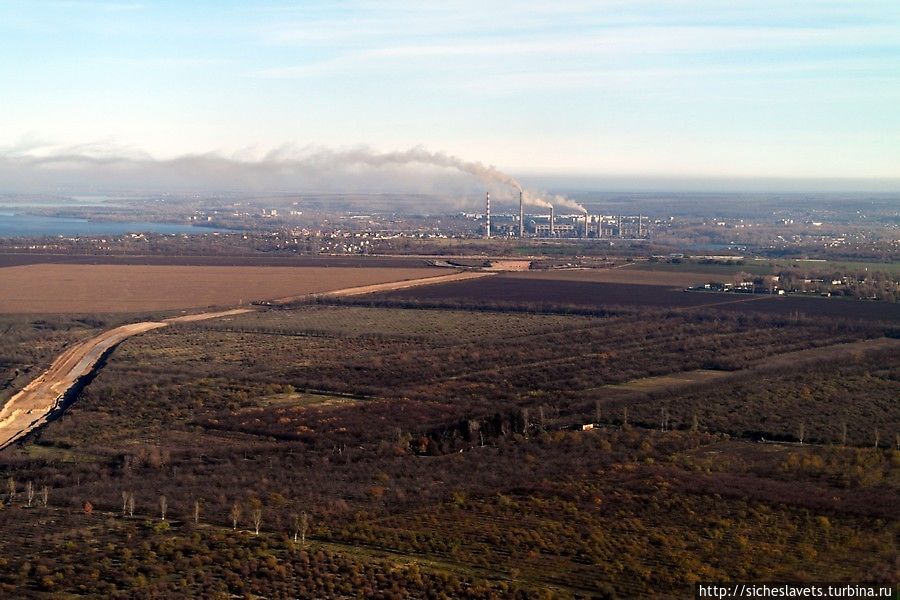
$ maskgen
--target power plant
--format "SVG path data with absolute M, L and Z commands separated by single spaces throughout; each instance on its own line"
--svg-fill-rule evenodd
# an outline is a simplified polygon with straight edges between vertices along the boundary
M 626 216 L 620 213 L 612 215 L 592 214 L 574 202 L 566 201 L 561 206 L 571 206 L 578 213 L 574 214 L 557 215 L 557 207 L 547 202 L 543 204 L 549 209 L 549 214 L 527 216 L 525 212 L 525 204 L 524 191 L 519 190 L 518 214 L 502 211 L 496 215 L 496 220 L 492 214 L 490 192 L 486 192 L 483 231 L 483 239 L 491 239 L 495 236 L 524 238 L 531 236 L 539 238 L 622 239 L 642 239 L 647 234 L 642 215 Z

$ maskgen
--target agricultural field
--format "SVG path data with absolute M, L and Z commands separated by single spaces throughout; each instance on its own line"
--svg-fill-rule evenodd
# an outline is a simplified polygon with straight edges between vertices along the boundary
M 126 596 L 139 587 L 147 597 L 187 594 L 202 587 L 218 595 L 424 597 L 518 598 L 632 597 L 636 595 L 691 597 L 693 581 L 723 579 L 851 579 L 862 571 L 881 581 L 896 576 L 900 455 L 893 447 L 898 415 L 893 325 L 874 322 L 629 307 L 569 314 L 564 306 L 538 314 L 486 304 L 474 307 L 406 306 L 379 298 L 325 299 L 200 322 L 179 323 L 123 341 L 67 411 L 21 442 L 0 452 L 0 476 L 11 479 L 17 493 L 0 512 L 0 524 L 15 550 L 0 554 L 3 590 Z M 48 488 L 49 505 L 26 507 L 26 483 Z M 305 511 L 310 521 L 306 543 L 293 543 L 295 516 Z M 542 282 L 497 275 L 473 282 Z M 783 375 L 793 365 L 803 365 L 797 387 Z M 800 418 L 808 435 L 801 446 L 795 434 Z M 882 430 L 877 449 L 872 438 L 872 422 Z M 160 496 L 166 497 L 167 520 L 160 520 Z M 592 431 L 572 431 L 585 422 L 598 425 Z M 761 444 L 760 437 L 789 443 Z
M 556 310 L 560 309 L 609 311 L 650 309 L 698 309 L 778 316 L 800 315 L 815 318 L 858 319 L 900 322 L 900 304 L 849 299 L 741 294 L 723 294 L 711 292 L 687 292 L 668 285 L 592 282 L 591 277 L 604 277 L 586 270 L 544 274 L 518 273 L 503 274 L 488 279 L 439 285 L 379 294 L 379 298 L 411 304 L 471 307 L 490 305 L 497 307 L 518 307 L 525 310 Z
M 318 267 L 226 267 L 134 265 L 31 264 L 0 269 L 0 313 L 103 313 L 153 311 L 234 305 L 375 284 L 447 274 L 445 270 L 425 268 L 340 268 Z
M 517 273 L 515 277 L 530 280 L 566 281 L 600 283 L 657 286 L 681 289 L 708 282 L 712 276 L 700 270 L 696 271 L 682 270 L 647 270 L 640 268 L 639 263 L 624 263 L 614 268 L 536 271 Z
M 415 268 L 429 266 L 426 260 L 414 257 L 392 256 L 294 255 L 290 256 L 258 254 L 236 255 L 174 255 L 94 254 L 51 254 L 35 253 L 21 254 L 0 252 L 0 267 L 20 266 L 38 264 L 182 266 L 271 267 L 332 267 L 355 268 Z

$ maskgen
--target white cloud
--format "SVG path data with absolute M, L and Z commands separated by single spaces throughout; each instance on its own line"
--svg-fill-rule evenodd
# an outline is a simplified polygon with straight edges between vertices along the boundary
M 868 48 L 882 46 L 900 47 L 900 26 L 880 25 L 872 26 L 800 28 L 752 27 L 630 27 L 596 31 L 581 35 L 547 35 L 506 39 L 468 40 L 381 46 L 341 53 L 334 57 L 299 65 L 274 67 L 255 71 L 252 75 L 264 78 L 296 78 L 369 67 L 380 62 L 401 60 L 407 63 L 417 61 L 433 62 L 436 58 L 501 58 L 545 60 L 554 56 L 566 60 L 601 58 L 612 59 L 619 63 L 629 57 L 659 56 L 665 58 L 693 53 L 709 53 L 717 56 L 729 51 L 751 51 L 805 49 Z M 451 68 L 453 63 L 443 63 L 440 68 Z

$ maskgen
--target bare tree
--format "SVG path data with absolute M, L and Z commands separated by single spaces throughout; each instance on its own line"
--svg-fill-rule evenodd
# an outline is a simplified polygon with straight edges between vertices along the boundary
M 300 516 L 299 525 L 299 529 L 301 540 L 301 547 L 305 547 L 305 540 L 308 527 L 308 517 L 307 512 L 303 511 Z M 295 535 L 295 542 L 296 540 L 296 533 Z
M 199 500 L 195 500 L 194 504 L 193 513 L 193 517 L 194 523 L 195 525 L 199 523 L 200 513 L 200 504 Z
M 233 525 L 233 529 L 236 529 L 238 523 L 241 515 L 241 508 L 239 503 L 236 500 L 231 507 L 230 515 L 232 520 Z
M 624 408 L 623 406 L 623 425 L 628 425 L 628 409 L 626 405 Z
M 692 416 L 692 422 L 691 431 L 696 432 L 698 432 L 699 428 L 699 421 L 698 416 L 695 411 Z
M 168 506 L 167 499 L 165 495 L 161 495 L 159 499 L 159 503 L 161 518 L 162 521 L 165 521 L 166 517 L 167 508 Z
M 7 486 L 8 500 L 11 505 L 15 499 L 16 491 L 16 483 L 14 478 L 10 476 L 7 481 Z
M 134 517 L 135 503 L 134 493 L 130 492 L 128 495 L 128 513 L 129 517 Z
M 846 447 L 847 443 L 847 426 L 846 422 L 843 422 L 842 424 L 841 441 L 841 445 Z
M 666 431 L 668 426 L 668 421 L 669 417 L 667 408 L 663 407 L 661 410 L 661 431 Z
M 256 505 L 252 511 L 252 517 L 255 531 L 255 535 L 259 535 L 260 528 L 263 514 L 261 505 Z
M 874 432 L 874 447 L 876 450 L 879 446 L 880 440 L 880 433 L 878 429 L 876 428 Z
M 49 499 L 49 486 L 43 485 L 41 491 L 41 502 L 43 507 L 47 507 Z
M 33 502 L 34 494 L 34 485 L 32 481 L 28 481 L 25 486 L 25 490 L 27 503 L 27 507 L 31 507 Z
M 805 423 L 801 421 L 798 431 L 798 437 L 800 445 L 803 445 L 805 437 Z
M 122 517 L 126 516 L 127 512 L 127 506 L 128 502 L 129 494 L 128 492 L 123 490 L 121 493 L 122 503 Z

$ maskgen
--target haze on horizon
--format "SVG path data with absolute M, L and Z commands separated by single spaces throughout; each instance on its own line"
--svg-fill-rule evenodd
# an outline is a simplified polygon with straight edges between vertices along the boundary
M 432 191 L 460 178 L 434 170 L 333 164 L 316 174 L 305 168 L 289 171 L 271 157 L 364 148 L 380 154 L 421 146 L 497 167 L 527 182 L 620 189 L 731 189 L 900 191 L 900 5 L 889 0 L 787 2 L 774 0 L 722 2 L 710 0 L 580 0 L 477 3 L 463 0 L 425 7 L 404 1 L 292 2 L 147 2 L 68 0 L 0 0 L 0 87 L 0 192 L 69 186 L 333 188 L 346 181 L 350 191 L 368 186 Z

